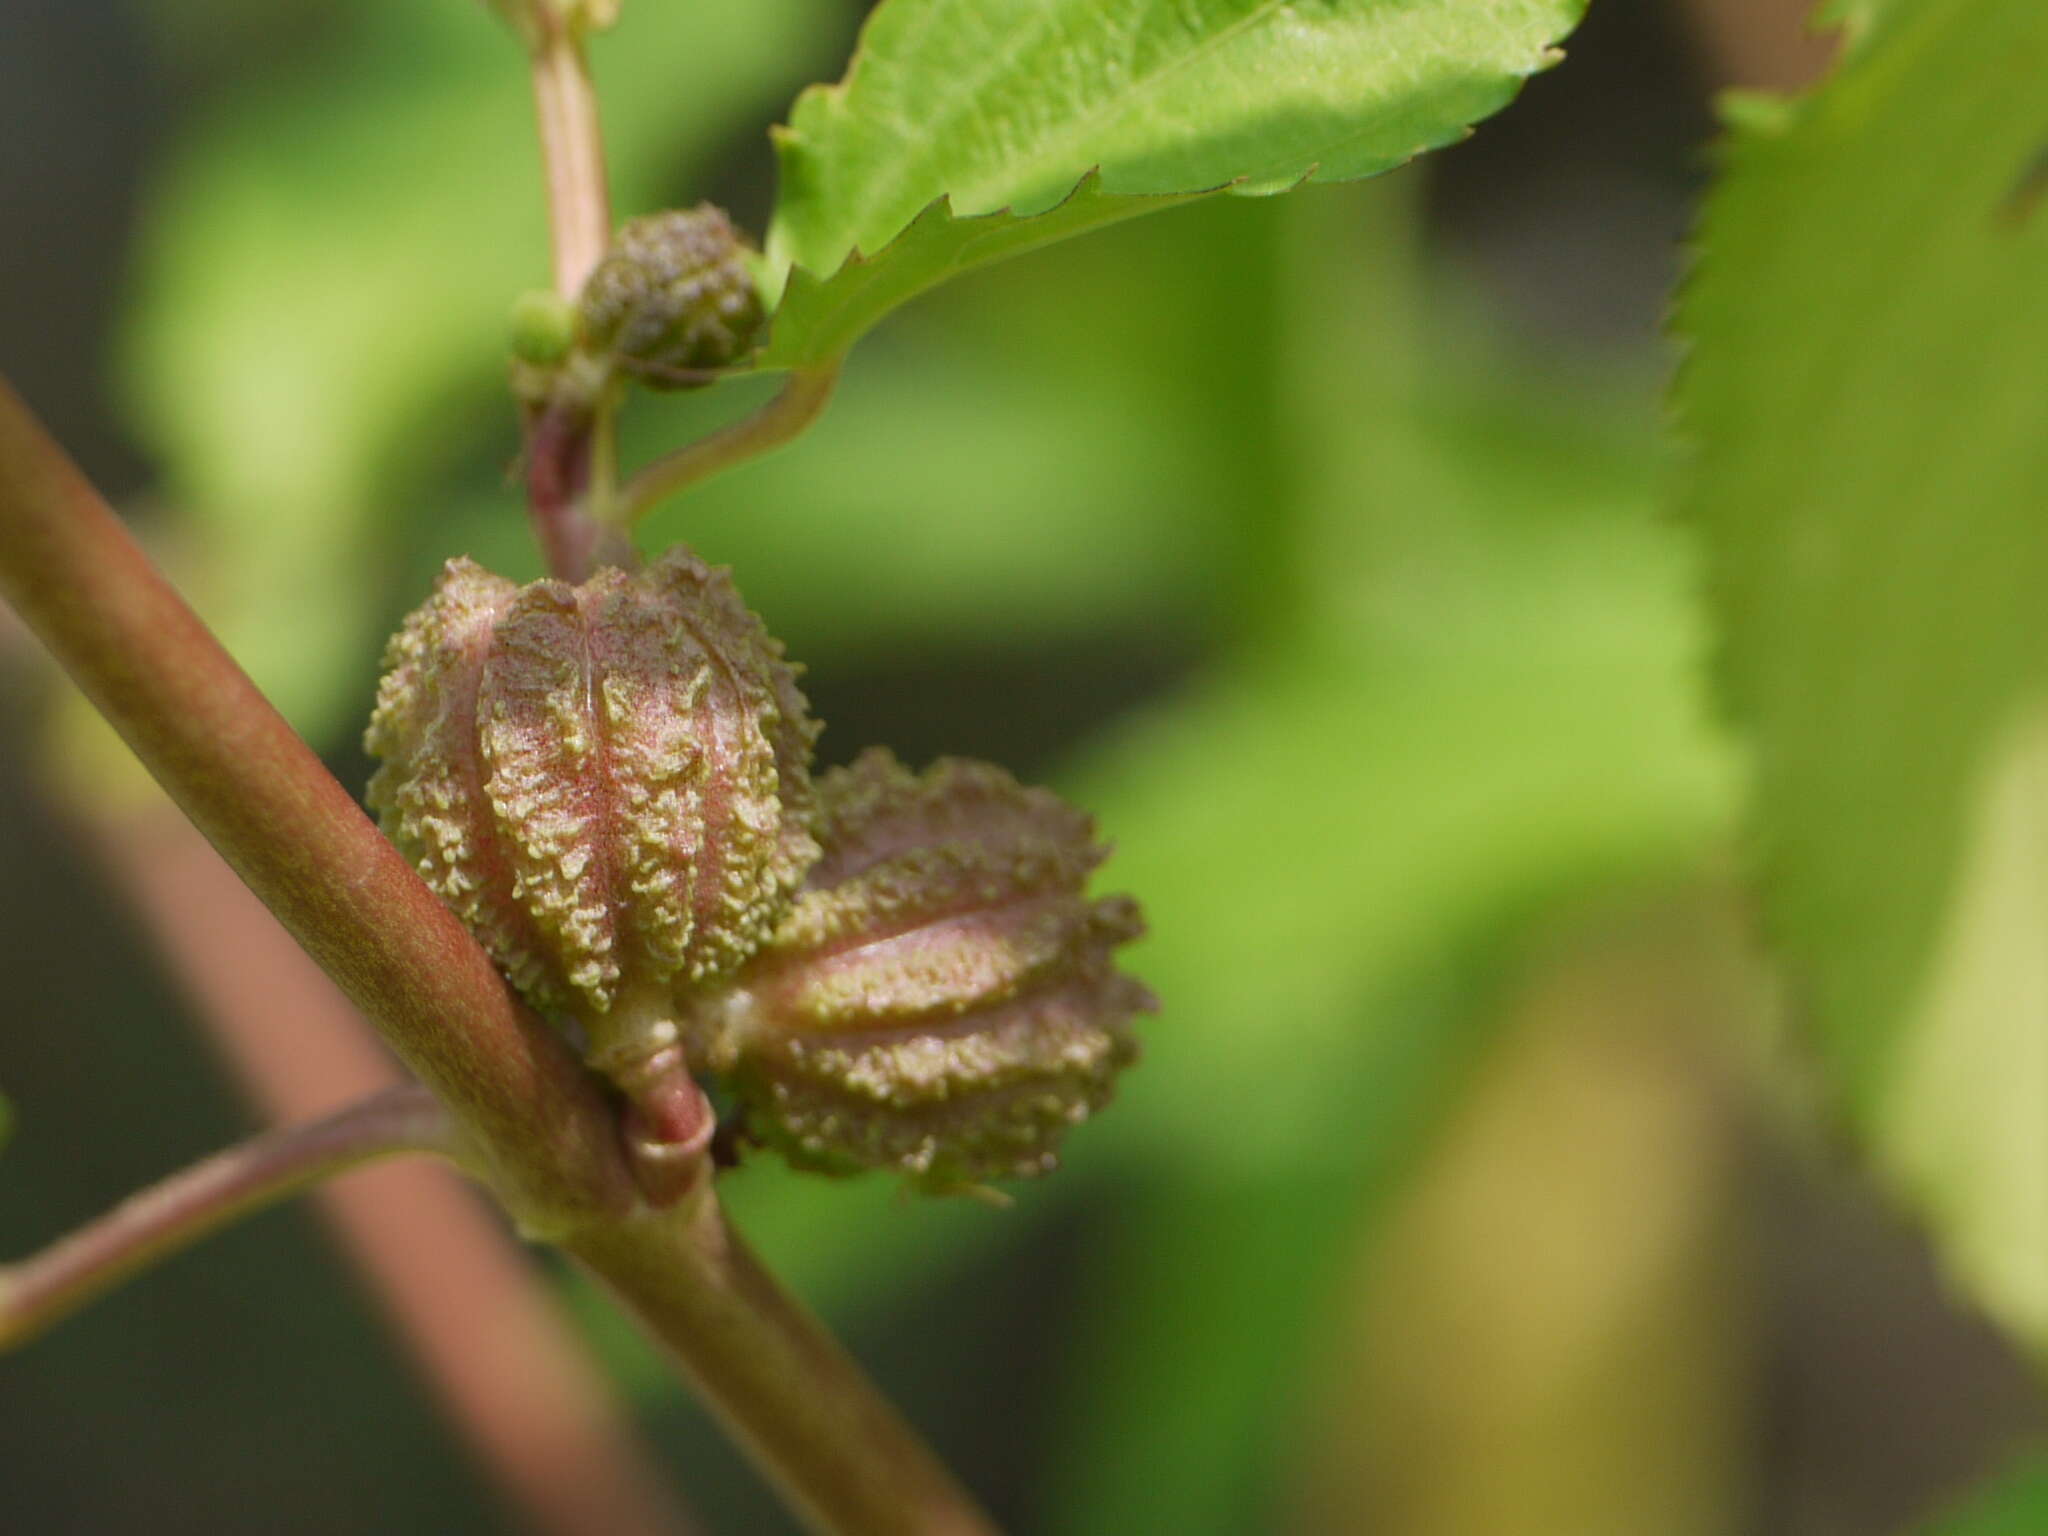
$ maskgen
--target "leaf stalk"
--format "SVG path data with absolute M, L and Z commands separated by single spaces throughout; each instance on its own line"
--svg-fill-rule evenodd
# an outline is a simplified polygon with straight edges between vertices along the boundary
M 620 528 L 631 528 L 663 501 L 726 470 L 787 444 L 812 424 L 827 406 L 839 378 L 840 364 L 835 362 L 790 371 L 781 390 L 753 413 L 697 441 L 659 457 L 632 475 L 622 487 L 611 510 L 611 520 Z
M 216 1154 L 136 1194 L 102 1216 L 25 1261 L 0 1268 L 0 1351 L 19 1346 L 129 1277 L 231 1223 L 342 1172 L 380 1158 L 416 1151 L 456 1157 L 458 1145 L 451 1120 L 431 1094 L 414 1082 L 379 1092 L 326 1118 L 264 1134 Z

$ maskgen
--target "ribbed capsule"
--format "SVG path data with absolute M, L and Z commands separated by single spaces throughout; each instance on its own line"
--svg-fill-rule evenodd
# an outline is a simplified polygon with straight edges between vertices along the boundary
M 1107 1103 L 1116 1073 L 1137 1057 L 1130 1020 L 1156 1006 L 1145 987 L 1114 970 L 1113 950 L 1143 931 L 1136 905 L 1124 896 L 1089 901 L 1084 886 L 1108 851 L 1094 841 L 1091 821 L 1044 789 L 1026 788 L 993 765 L 943 759 L 920 776 L 879 750 L 819 780 L 821 857 L 775 936 L 721 992 L 683 999 L 682 1024 L 690 1059 L 724 1072 L 747 1109 L 749 1130 L 803 1167 L 832 1172 L 893 1168 L 924 1188 L 942 1190 L 1051 1171 L 1063 1133 Z
M 675 983 L 702 985 L 735 971 L 775 930 L 818 849 L 810 829 L 815 800 L 807 766 L 816 729 L 780 647 L 742 603 L 727 574 L 678 549 L 638 574 L 606 569 L 579 586 L 549 579 L 520 588 L 464 559 L 449 562 L 433 594 L 393 639 L 366 745 L 381 761 L 368 795 L 387 832 L 536 1008 L 579 1019 L 595 1051 L 642 1056 L 674 1035 L 669 997 Z

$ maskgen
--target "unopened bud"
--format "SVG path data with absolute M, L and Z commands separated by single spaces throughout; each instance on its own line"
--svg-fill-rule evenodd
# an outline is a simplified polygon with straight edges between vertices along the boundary
M 367 795 L 388 833 L 535 1007 L 579 1022 L 594 1063 L 630 1089 L 677 1040 L 670 991 L 730 974 L 775 930 L 816 852 L 808 762 L 816 729 L 780 647 L 742 603 L 727 574 L 678 549 L 637 574 L 605 568 L 580 586 L 547 579 L 521 588 L 465 560 L 450 561 L 434 594 L 393 639 L 366 745 L 382 761 Z
M 522 362 L 544 367 L 560 363 L 569 353 L 576 338 L 577 312 L 575 306 L 550 290 L 532 290 L 521 294 L 514 303 L 510 318 L 510 345 L 514 356 Z
M 691 210 L 672 210 L 632 220 L 620 228 L 612 247 L 584 286 L 579 305 L 585 346 L 612 356 L 653 387 L 680 387 L 705 381 L 698 375 L 734 362 L 747 351 L 764 317 L 740 237 L 722 210 L 705 203 Z
M 748 1129 L 800 1166 L 830 1172 L 892 1168 L 926 1189 L 947 1190 L 1052 1170 L 1062 1134 L 1108 1102 L 1115 1074 L 1137 1056 L 1130 1019 L 1156 1006 L 1145 987 L 1114 970 L 1113 951 L 1143 931 L 1136 905 L 1124 896 L 1090 901 L 1083 888 L 1107 850 L 1094 841 L 1091 821 L 1044 789 L 1026 788 L 993 765 L 946 759 L 915 775 L 883 751 L 820 778 L 819 858 L 796 904 L 769 942 L 722 991 L 681 1000 L 689 1056 L 727 1074 L 749 1113 Z

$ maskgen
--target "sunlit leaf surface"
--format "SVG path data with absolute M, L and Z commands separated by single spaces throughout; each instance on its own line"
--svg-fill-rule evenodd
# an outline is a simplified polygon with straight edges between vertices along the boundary
M 804 94 L 779 139 L 783 183 L 769 243 L 770 273 L 803 267 L 777 326 L 769 367 L 833 356 L 885 311 L 955 272 L 1189 196 L 1221 189 L 1270 194 L 1306 180 L 1336 181 L 1375 175 L 1451 141 L 1507 103 L 1526 76 L 1556 60 L 1555 46 L 1583 10 L 1582 0 L 1499 0 L 1479 7 L 1459 0 L 1186 0 L 888 0 L 872 15 L 845 80 Z

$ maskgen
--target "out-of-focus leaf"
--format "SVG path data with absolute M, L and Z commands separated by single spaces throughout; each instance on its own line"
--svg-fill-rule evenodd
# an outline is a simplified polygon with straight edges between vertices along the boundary
M 1112 872 L 1146 899 L 1155 934 L 1137 954 L 1170 1009 L 1161 1027 L 1177 1040 L 1142 1076 L 1111 1125 L 1134 1135 L 1153 1114 L 1161 1152 L 1216 1139 L 1194 1134 L 1211 1104 L 1252 1080 L 1270 1111 L 1267 1134 L 1213 1151 L 1240 1169 L 1294 1167 L 1340 1141 L 1355 1084 L 1336 1064 L 1375 1050 L 1357 1023 L 1361 1003 L 1404 989 L 1469 938 L 1558 891 L 1687 856 L 1719 823 L 1728 788 L 1725 761 L 1698 708 L 1684 545 L 1654 518 L 1655 424 L 1646 411 L 1619 416 L 1601 395 L 1557 388 L 1557 363 L 1539 377 L 1493 349 L 1465 351 L 1424 314 L 1407 240 L 1380 224 L 1374 244 L 1345 226 L 1357 207 L 1305 197 L 1290 207 L 1290 235 L 1321 254 L 1292 274 L 1305 289 L 1269 385 L 1302 434 L 1277 455 L 1298 477 L 1280 482 L 1263 518 L 1284 550 L 1268 566 L 1289 614 L 1258 649 L 1107 744 L 1070 789 L 1119 845 Z
M 985 351 L 935 358 L 925 353 L 857 361 L 838 403 L 800 447 L 714 483 L 655 525 L 652 537 L 679 532 L 714 558 L 732 561 L 798 656 L 848 655 L 995 632 L 1018 645 L 1134 621 L 1191 627 L 1201 622 L 1226 514 L 1200 480 L 1204 456 L 1186 451 L 1187 420 L 1175 402 L 1132 390 L 1122 376 L 1006 368 L 1000 355 Z
M 1731 1241 L 1739 1159 L 1719 1052 L 1738 933 L 1705 902 L 1684 899 L 1652 918 L 1636 903 L 1551 927 L 1495 1005 L 1499 1037 L 1389 1210 L 1357 1210 L 1343 1271 L 1319 1289 L 1313 1390 L 1291 1405 L 1279 1434 L 1294 1491 L 1291 1529 L 1410 1536 L 1585 1536 L 1594 1532 L 1722 1536 L 1740 1529 L 1753 1493 L 1742 1470 L 1750 1429 L 1743 1409 L 1752 1374 L 1744 1342 L 1753 1329 L 1742 1244 Z
M 1189 196 L 1219 190 L 1269 194 L 1308 179 L 1343 180 L 1375 175 L 1456 138 L 1509 101 L 1524 78 L 1556 59 L 1554 46 L 1582 13 L 1582 0 L 1507 0 L 1477 8 L 1450 0 L 1317 0 L 1283 5 L 1271 0 L 1050 0 L 886 0 L 871 17 L 845 80 L 804 94 L 779 140 L 783 181 L 769 244 L 770 281 L 793 265 L 803 268 L 775 322 L 769 367 L 834 357 L 888 309 L 957 271 Z
M 1269 1179 L 1216 1179 L 1206 1156 L 1188 1170 L 1156 1169 L 1109 1186 L 1118 1221 L 1091 1248 L 1087 1290 L 1093 1310 L 1078 1328 L 1077 1373 L 1061 1414 L 1060 1456 L 1049 1492 L 1047 1529 L 1077 1533 L 1171 1530 L 1194 1536 L 1269 1528 L 1263 1503 L 1318 1345 L 1332 1321 L 1325 1308 L 1358 1233 L 1411 1164 L 1416 1147 L 1480 1042 L 1474 1016 L 1448 998 L 1403 1000 L 1396 1028 L 1383 1027 L 1396 1008 L 1381 1000 L 1371 1023 L 1388 1077 L 1375 1091 L 1359 1093 L 1346 1141 L 1319 1164 Z M 1255 1082 L 1214 1110 L 1211 1139 L 1257 1137 L 1269 1122 Z
M 1920 1536 L 2037 1536 L 2048 1529 L 2048 1452 L 2035 1451 L 1980 1490 L 1954 1511 L 1925 1525 Z
M 1073 1397 L 1072 1479 L 1058 1506 L 1062 1531 L 1248 1529 L 1241 1496 L 1271 1451 L 1271 1413 L 1301 1375 L 1314 1330 L 1295 1309 L 1275 1318 L 1244 1300 L 1246 1263 L 1302 1304 L 1328 1274 L 1338 1239 L 1407 1160 L 1481 1034 L 1463 988 L 1483 991 L 1487 957 L 1555 902 L 1623 881 L 1686 871 L 1723 821 L 1730 790 L 1726 762 L 1697 712 L 1682 548 L 1652 517 L 1647 423 L 1630 450 L 1599 459 L 1600 431 L 1531 442 L 1460 419 L 1424 434 L 1421 463 L 1435 453 L 1439 539 L 1418 519 L 1354 599 L 1375 616 L 1353 648 L 1284 647 L 1125 732 L 1069 787 L 1118 845 L 1104 883 L 1141 893 L 1154 934 L 1129 962 L 1163 997 L 1147 1054 L 1109 1113 L 1073 1138 L 1075 1169 L 1114 1162 L 1148 1171 L 1156 1192 L 1181 1187 L 1182 1241 L 1145 1227 L 1100 1283 L 1108 1318 L 1149 1318 L 1126 1332 L 1112 1320 Z M 1241 1212 L 1269 1207 L 1298 1217 L 1253 1229 Z M 1252 1243 L 1241 1264 L 1202 1247 Z M 1209 1340 L 1259 1336 L 1220 1353 Z M 1548 457 L 1573 466 L 1554 475 L 1536 469 Z
M 1772 128 L 1739 133 L 1705 221 L 1699 267 L 1680 316 L 1692 352 L 1677 397 L 1695 453 L 1685 502 L 1709 543 L 1726 697 L 1753 740 L 1769 914 L 1840 1096 L 1884 1173 L 1931 1221 L 1954 1270 L 2007 1325 L 2048 1349 L 2048 984 L 2039 937 L 2048 923 L 2048 741 L 2042 723 L 2048 703 L 2048 430 L 2048 223 L 2038 192 L 2048 129 L 2048 11 L 2033 0 L 1886 0 L 1838 75 Z
M 1405 255 L 1419 185 L 1406 173 L 1355 186 L 1308 189 L 1279 208 L 1226 198 L 1187 206 L 952 286 L 883 345 L 857 355 L 830 413 L 795 447 L 721 477 L 655 516 L 646 533 L 653 548 L 679 537 L 738 570 L 747 592 L 800 659 L 866 657 L 956 641 L 1034 646 L 1090 633 L 1157 633 L 1181 650 L 1271 624 L 1357 616 L 1352 572 L 1378 567 L 1363 528 L 1413 521 L 1460 545 L 1482 545 L 1499 533 L 1405 443 L 1414 409 L 1413 260 Z M 1554 425 L 1518 387 L 1481 396 L 1474 382 L 1502 375 L 1497 357 L 1432 335 L 1456 412 L 1491 412 L 1482 430 L 1504 482 L 1529 473 L 1564 477 L 1561 500 L 1632 516 L 1641 497 L 1616 505 L 1599 467 L 1606 440 L 1581 447 L 1585 412 L 1565 406 Z M 686 399 L 631 413 L 622 427 L 630 462 L 708 426 L 711 403 Z M 1390 605 L 1424 611 L 1453 595 L 1428 584 L 1445 560 L 1413 565 Z M 501 524 L 501 553 L 530 561 L 524 533 Z M 1226 311 L 1247 321 L 1219 345 L 1215 316 Z M 1601 617 L 1561 605 L 1558 619 L 1597 627 Z M 1358 325 L 1333 282 L 1358 286 Z M 1305 269 L 1300 250 L 1321 241 L 1328 251 Z M 1326 495 L 1337 504 L 1326 516 L 1307 504 Z
M 1377 661 L 1294 652 L 1236 672 L 1114 741 L 1072 790 L 1117 843 L 1113 880 L 1144 895 L 1154 933 L 1132 961 L 1166 1000 L 1158 1049 L 1096 1136 L 1144 1136 L 1156 1157 L 1211 1161 L 1220 1173 L 1289 1168 L 1341 1152 L 1360 1084 L 1352 1069 L 1376 1048 L 1359 1006 L 1454 956 L 1461 940 L 1563 891 L 1681 861 L 1717 824 L 1728 786 L 1722 762 L 1692 707 L 1681 565 L 1669 543 L 1640 519 L 1634 526 L 1580 528 L 1577 547 L 1525 565 L 1521 592 L 1496 573 L 1494 621 L 1483 631 L 1460 624 L 1435 657 L 1418 648 Z M 1212 1114 L 1252 1084 L 1259 1107 L 1257 1136 L 1216 1137 Z M 1578 564 L 1568 601 L 1600 604 L 1607 632 L 1590 637 L 1543 587 Z
M 1400 221 L 1353 225 L 1360 208 L 1303 196 L 1286 215 L 1290 263 L 1267 385 L 1276 428 L 1260 575 L 1276 591 L 1263 645 L 1109 743 L 1067 787 L 1118 846 L 1103 883 L 1140 894 L 1154 933 L 1130 961 L 1163 997 L 1147 1053 L 1109 1114 L 1073 1138 L 1069 1163 L 1133 1176 L 1161 1214 L 1106 1245 L 1096 1286 L 1104 1320 L 1073 1384 L 1066 1469 L 1052 1496 L 1057 1529 L 1235 1531 L 1262 1524 L 1255 1491 L 1268 1479 L 1343 1259 L 1408 1165 L 1488 1031 L 1487 993 L 1502 950 L 1538 911 L 1617 880 L 1687 869 L 1725 814 L 1729 775 L 1696 705 L 1683 547 L 1653 516 L 1654 423 L 1559 386 L 1555 361 L 1540 382 L 1491 351 L 1468 351 L 1420 300 L 1422 277 Z
M 748 599 L 800 661 L 848 666 L 975 640 L 1023 647 L 1143 625 L 1186 636 L 1215 621 L 1238 506 L 1218 497 L 1229 478 L 1203 478 L 1209 454 L 1193 450 L 1185 410 L 1158 391 L 1134 392 L 1123 375 L 1007 366 L 990 352 L 920 348 L 858 357 L 829 414 L 795 447 L 715 480 L 651 518 L 641 540 L 651 550 L 683 539 L 711 560 L 733 565 Z M 532 537 L 499 493 L 480 485 L 416 540 L 408 589 L 422 591 L 449 552 L 461 549 L 509 576 L 539 575 Z M 620 437 L 632 456 L 648 456 L 688 434 L 659 408 L 629 412 Z
M 360 0 L 330 46 L 287 78 L 262 81 L 213 112 L 178 154 L 158 195 L 145 245 L 132 350 L 135 407 L 176 504 L 201 522 L 198 550 L 212 577 L 198 594 L 240 657 L 316 740 L 343 726 L 344 691 L 377 646 L 369 625 L 388 602 L 369 550 L 396 484 L 469 444 L 478 414 L 500 395 L 506 311 L 517 292 L 545 279 L 547 244 L 531 105 L 520 48 L 482 7 L 448 0 Z M 595 49 L 615 189 L 625 210 L 636 210 L 726 145 L 739 120 L 832 35 L 828 0 L 728 0 L 635 8 Z M 503 516 L 518 521 L 516 499 L 506 495 Z

